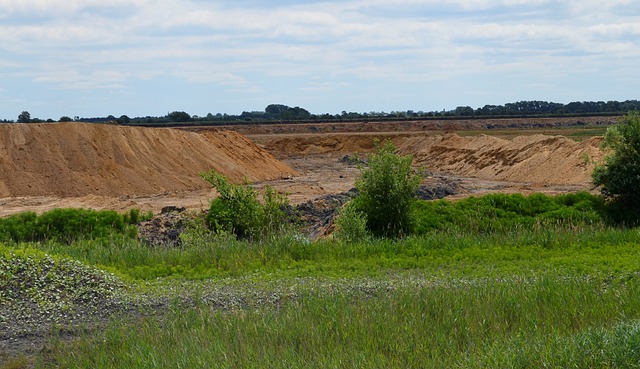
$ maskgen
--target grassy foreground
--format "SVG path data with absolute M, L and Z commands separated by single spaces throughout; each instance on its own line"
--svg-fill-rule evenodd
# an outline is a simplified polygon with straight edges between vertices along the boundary
M 3 367 L 25 367 L 96 368 L 324 368 L 328 367 L 351 368 L 625 368 L 640 367 L 640 230 L 612 225 L 602 209 L 602 201 L 585 193 L 570 197 L 486 197 L 452 205 L 441 201 L 419 206 L 421 235 L 400 240 L 369 239 L 351 244 L 334 239 L 310 243 L 293 233 L 258 243 L 239 241 L 225 234 L 211 234 L 196 224 L 183 237 L 180 249 L 151 248 L 122 233 L 72 241 L 10 242 L 0 246 L 1 276 L 19 299 L 21 289 L 14 278 L 5 278 L 7 272 L 28 276 L 36 281 L 61 279 L 70 292 L 78 291 L 75 278 L 64 278 L 68 259 L 83 264 L 73 272 L 86 274 L 85 267 L 113 272 L 120 283 L 98 274 L 102 285 L 117 290 L 122 283 L 132 287 L 123 293 L 163 296 L 174 301 L 165 310 L 143 316 L 115 314 L 104 328 L 90 328 L 71 341 L 54 334 L 44 351 L 35 357 L 11 361 Z M 43 259 L 52 266 L 44 277 L 15 268 L 15 261 L 27 256 L 31 266 Z M 211 297 L 211 290 L 222 286 L 223 296 L 243 293 L 233 298 L 240 303 L 224 307 Z M 79 293 L 62 300 L 65 307 L 86 297 Z M 97 298 L 116 296 L 106 288 Z M 251 290 L 260 285 L 260 294 Z
M 205 305 L 184 311 L 175 310 L 160 318 L 148 318 L 141 321 L 115 320 L 98 336 L 91 334 L 70 345 L 55 345 L 48 359 L 63 368 L 106 368 L 125 367 L 148 368 L 242 368 L 247 367 L 280 368 L 302 367 L 309 368 L 440 368 L 463 367 L 467 368 L 614 367 L 625 368 L 637 366 L 640 360 L 639 295 L 637 278 L 622 280 L 545 276 L 531 279 L 451 281 L 424 287 L 402 288 L 389 292 L 381 291 L 365 298 L 341 293 L 303 296 L 276 309 L 271 306 L 248 311 L 218 312 Z

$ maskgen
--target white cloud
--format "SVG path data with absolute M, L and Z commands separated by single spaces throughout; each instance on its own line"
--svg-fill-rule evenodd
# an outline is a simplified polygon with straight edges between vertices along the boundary
M 340 81 L 352 87 L 363 82 L 391 91 L 408 86 L 491 76 L 500 81 L 504 74 L 527 76 L 540 81 L 529 81 L 527 85 L 549 85 L 551 78 L 564 78 L 577 71 L 619 71 L 633 69 L 633 61 L 640 53 L 640 14 L 624 10 L 634 8 L 634 2 L 622 0 L 602 1 L 589 0 L 560 2 L 549 0 L 366 0 L 282 3 L 170 0 L 0 0 L 0 74 L 64 89 L 129 88 L 137 81 L 153 81 L 162 78 L 179 78 L 187 87 L 196 84 L 215 84 L 235 93 L 268 94 L 288 83 L 292 93 L 311 94 L 341 90 Z
M 189 70 L 176 73 L 179 76 L 190 82 L 197 83 L 214 83 L 225 86 L 241 86 L 246 84 L 246 79 L 228 72 L 215 72 L 203 70 Z

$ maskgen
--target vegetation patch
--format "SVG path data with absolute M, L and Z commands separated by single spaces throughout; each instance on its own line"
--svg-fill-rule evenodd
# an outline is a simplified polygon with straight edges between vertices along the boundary
M 637 279 L 618 280 L 543 275 L 526 279 L 482 280 L 445 280 L 427 285 L 406 284 L 387 290 L 377 290 L 365 296 L 340 290 L 311 291 L 279 306 L 265 305 L 256 309 L 230 311 L 213 311 L 205 305 L 187 310 L 175 309 L 161 319 L 151 318 L 136 322 L 114 321 L 102 335 L 89 335 L 70 345 L 59 344 L 53 348 L 55 363 L 61 367 L 188 367 L 192 368 L 221 367 L 289 368 L 294 367 L 321 368 L 332 367 L 355 368 L 401 368 L 572 367 L 623 367 L 640 359 L 633 347 L 638 341 L 637 325 L 639 296 Z M 629 323 L 618 323 L 622 318 Z
M 609 150 L 609 154 L 605 158 L 605 163 L 596 167 L 593 173 L 594 184 L 601 187 L 602 194 L 608 199 L 616 203 L 619 207 L 634 211 L 640 208 L 640 113 L 636 111 L 628 114 L 622 119 L 621 123 L 608 128 L 604 136 L 603 146 Z
M 355 184 L 358 194 L 353 201 L 353 207 L 363 214 L 363 218 L 370 232 L 376 236 L 397 237 L 413 234 L 415 219 L 412 206 L 415 201 L 415 195 L 420 185 L 422 177 L 412 169 L 413 158 L 409 156 L 400 156 L 396 154 L 396 148 L 389 140 L 382 144 L 378 141 L 374 141 L 377 150 L 375 154 L 369 157 L 367 161 L 367 167 L 363 169 Z
M 108 237 L 113 234 L 120 234 L 132 238 L 136 236 L 137 228 L 132 225 L 143 219 L 148 218 L 149 214 L 141 216 L 139 210 L 134 209 L 125 214 L 120 214 L 114 211 L 101 211 L 82 209 L 54 209 L 39 216 L 34 212 L 26 212 L 0 219 L 0 242 L 41 242 L 51 240 L 68 244 L 81 239 L 94 239 Z
M 423 201 L 416 203 L 417 233 L 422 234 L 433 232 L 463 232 L 471 234 L 486 234 L 490 233 L 516 231 L 520 229 L 548 227 L 572 227 L 607 223 L 610 219 L 609 211 L 602 197 L 585 192 L 552 196 L 541 194 L 526 196 L 519 194 L 491 194 L 478 197 L 471 197 L 454 202 L 443 200 L 429 202 Z
M 286 230 L 293 223 L 293 217 L 286 211 L 289 204 L 287 197 L 267 186 L 262 196 L 262 203 L 259 199 L 258 193 L 251 187 L 247 185 L 239 185 L 231 184 L 224 175 L 212 170 L 212 171 L 200 174 L 203 179 L 211 184 L 218 191 L 219 196 L 211 201 L 210 209 L 206 217 L 207 223 L 214 232 L 227 232 L 233 234 L 242 239 L 261 240 L 272 237 Z

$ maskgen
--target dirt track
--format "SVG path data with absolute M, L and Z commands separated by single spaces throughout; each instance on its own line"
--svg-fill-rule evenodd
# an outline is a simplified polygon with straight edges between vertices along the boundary
M 433 178 L 458 182 L 467 194 L 490 192 L 542 192 L 553 193 L 590 189 L 589 176 L 594 162 L 601 158 L 598 138 L 577 142 L 558 136 L 535 135 L 508 140 L 484 135 L 464 137 L 440 131 L 416 130 L 387 132 L 363 132 L 369 125 L 349 125 L 336 130 L 346 132 L 328 133 L 312 125 L 283 125 L 287 132 L 275 133 L 277 127 L 253 127 L 246 138 L 238 133 L 207 128 L 191 132 L 173 129 L 136 128 L 85 124 L 48 124 L 18 125 L 8 124 L 0 126 L 0 217 L 27 209 L 39 212 L 58 207 L 78 207 L 123 210 L 130 208 L 158 211 L 164 206 L 172 205 L 190 208 L 204 208 L 215 193 L 197 176 L 198 172 L 214 168 L 237 181 L 246 178 L 261 185 L 268 184 L 289 194 L 292 202 L 299 203 L 322 195 L 346 191 L 352 187 L 358 172 L 357 168 L 340 161 L 343 156 L 358 153 L 362 155 L 372 151 L 374 138 L 390 138 L 400 149 L 400 153 L 414 155 L 417 164 L 424 166 L 433 173 Z M 533 127 L 572 123 L 529 120 L 517 132 L 526 132 Z M 593 124 L 606 124 L 616 120 L 608 118 L 593 119 Z M 477 122 L 468 130 L 495 123 Z M 502 125 L 513 125 L 513 121 L 504 121 Z M 249 128 L 233 127 L 239 131 L 245 131 Z M 270 130 L 266 133 L 255 133 L 261 130 Z

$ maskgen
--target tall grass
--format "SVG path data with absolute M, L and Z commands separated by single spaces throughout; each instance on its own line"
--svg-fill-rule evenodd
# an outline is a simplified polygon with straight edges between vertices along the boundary
M 193 279 L 268 273 L 273 276 L 328 275 L 367 275 L 383 273 L 389 269 L 420 269 L 426 272 L 469 273 L 476 275 L 492 270 L 496 273 L 517 273 L 521 270 L 543 270 L 561 268 L 588 272 L 633 270 L 638 265 L 633 256 L 640 241 L 640 232 L 635 229 L 609 225 L 602 198 L 587 193 L 556 196 L 534 195 L 527 197 L 520 195 L 490 195 L 453 202 L 441 201 L 418 203 L 417 210 L 421 235 L 399 240 L 377 239 L 366 237 L 352 243 L 339 239 L 310 242 L 292 231 L 254 241 L 239 240 L 230 233 L 213 233 L 197 224 L 181 235 L 180 247 L 152 247 L 131 237 L 130 233 L 116 230 L 105 234 L 107 227 L 99 227 L 99 233 L 62 240 L 57 237 L 13 246 L 36 248 L 45 252 L 70 257 L 136 279 L 154 279 L 168 276 Z M 40 218 L 19 223 L 20 217 L 5 220 L 6 234 L 16 231 L 27 233 L 43 224 Z M 74 225 L 79 212 L 69 212 L 71 221 L 61 222 L 61 231 Z M 108 213 L 122 223 L 123 217 Z M 79 218 L 95 218 L 94 213 Z
M 184 239 L 180 248 L 152 247 L 133 239 L 115 235 L 108 239 L 82 240 L 68 244 L 53 242 L 20 245 L 15 247 L 36 248 L 45 252 L 72 258 L 135 279 L 145 280 L 171 276 L 190 279 L 197 279 L 258 274 L 273 277 L 317 275 L 378 275 L 390 270 L 421 270 L 427 273 L 448 273 L 454 275 L 484 275 L 492 270 L 494 274 L 520 274 L 529 270 L 540 271 L 558 269 L 574 270 L 586 273 L 606 271 L 615 272 L 632 271 L 640 267 L 640 260 L 636 257 L 640 240 L 640 230 L 611 228 L 603 226 L 580 226 L 573 229 L 540 226 L 531 228 L 515 228 L 508 232 L 485 234 L 477 234 L 459 231 L 433 233 L 401 240 L 369 239 L 352 243 L 328 240 L 311 243 L 293 234 L 259 242 L 240 241 L 229 235 L 200 235 Z
M 531 227 L 550 226 L 570 227 L 588 225 L 605 224 L 612 221 L 608 206 L 601 197 L 584 192 L 552 196 L 541 194 L 526 196 L 519 194 L 491 194 L 478 197 L 471 197 L 454 202 L 443 200 L 427 202 L 422 200 L 416 204 L 417 222 L 417 233 L 421 234 L 437 231 L 463 231 L 481 234 L 504 232 Z
M 116 320 L 100 335 L 91 334 L 68 346 L 59 342 L 46 360 L 61 368 L 91 368 L 122 367 L 151 368 L 164 367 L 187 368 L 299 368 L 389 368 L 514 367 L 627 367 L 640 359 L 636 344 L 640 343 L 639 312 L 640 297 L 637 277 L 621 281 L 599 278 L 565 278 L 554 275 L 530 279 L 451 281 L 424 287 L 409 287 L 365 297 L 357 294 L 314 292 L 275 309 L 271 306 L 252 311 L 217 312 L 204 306 L 186 311 L 175 310 L 160 318 L 147 318 L 142 321 Z
M 123 215 L 113 211 L 99 211 L 87 209 L 53 209 L 38 216 L 35 212 L 26 212 L 0 219 L 0 242 L 40 242 L 52 240 L 68 244 L 81 239 L 94 239 L 107 237 L 113 234 L 120 234 L 130 238 L 136 237 L 137 229 L 132 225 L 143 219 L 150 217 L 149 213 L 141 217 L 139 210 L 133 209 Z

